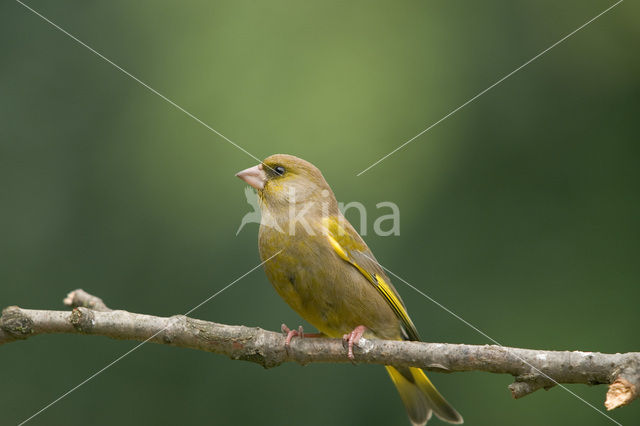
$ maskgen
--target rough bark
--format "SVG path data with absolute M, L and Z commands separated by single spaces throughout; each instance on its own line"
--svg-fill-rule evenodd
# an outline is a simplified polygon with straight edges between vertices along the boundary
M 0 345 L 42 334 L 67 333 L 100 335 L 112 338 L 157 343 L 206 351 L 260 364 L 267 369 L 288 362 L 296 362 L 303 365 L 314 362 L 341 363 L 349 362 L 341 340 L 322 338 L 294 339 L 289 347 L 285 348 L 283 334 L 254 327 L 224 325 L 183 316 L 161 317 L 109 309 L 102 300 L 81 290 L 77 290 L 68 294 L 64 301 L 73 311 L 32 310 L 11 306 L 4 309 L 0 318 Z M 542 388 L 548 389 L 558 384 L 609 384 L 605 405 L 608 411 L 627 404 L 639 396 L 640 384 L 640 353 L 608 354 L 594 352 L 533 350 L 490 345 L 476 345 L 368 340 L 363 340 L 355 352 L 357 362 L 401 366 L 414 366 L 433 371 L 446 372 L 479 371 L 512 375 L 515 380 L 509 387 L 514 398 L 520 398 Z

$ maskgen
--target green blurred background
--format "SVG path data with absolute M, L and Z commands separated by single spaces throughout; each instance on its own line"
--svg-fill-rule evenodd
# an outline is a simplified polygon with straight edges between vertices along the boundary
M 640 78 L 638 5 L 625 2 L 362 176 L 355 174 L 612 4 L 606 1 L 257 2 L 253 1 L 32 1 L 28 4 L 260 158 L 278 152 L 296 154 L 318 165 L 341 201 L 361 201 L 376 218 L 375 204 L 388 199 L 401 209 L 401 236 L 365 238 L 382 263 L 503 344 L 531 348 L 614 352 L 639 351 L 640 148 L 638 144 Z M 14 1 L 0 5 L 0 305 L 61 310 L 64 294 L 78 286 L 104 298 L 111 307 L 164 316 L 184 312 L 257 264 L 257 225 L 249 224 L 235 237 L 241 218 L 250 209 L 234 173 L 256 162 Z M 206 353 L 147 344 L 34 419 L 32 425 L 239 424 L 284 425 L 409 425 L 401 402 L 382 367 L 362 365 L 286 365 L 270 370 Z M 0 424 L 17 424 L 136 344 L 98 337 L 60 335 L 39 337 L 0 348 Z M 506 388 L 512 378 L 484 373 L 432 374 L 433 380 L 471 425 L 605 425 L 613 423 L 559 387 L 514 401 Z M 293 326 L 302 322 L 275 293 L 261 271 L 256 271 L 191 315 L 200 319 L 278 329 L 282 321 Z M 403 284 L 396 283 L 422 336 L 428 341 L 485 344 L 486 339 Z M 568 387 L 601 410 L 606 388 L 576 385 Z M 622 424 L 638 424 L 640 402 L 609 414 Z

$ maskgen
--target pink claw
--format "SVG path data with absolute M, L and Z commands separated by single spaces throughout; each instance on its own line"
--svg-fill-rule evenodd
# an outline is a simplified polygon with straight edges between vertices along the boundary
M 281 329 L 284 334 L 286 334 L 285 343 L 285 347 L 288 348 L 293 337 L 297 336 L 301 338 L 312 338 L 327 337 L 321 333 L 303 333 L 303 327 L 299 326 L 297 330 L 292 330 L 287 327 L 286 324 L 282 324 Z
M 348 351 L 347 355 L 350 360 L 354 361 L 355 357 L 354 358 L 353 348 L 354 344 L 357 344 L 363 335 L 366 330 L 366 327 L 362 325 L 355 327 L 350 333 L 343 335 L 343 343 L 348 345 Z
M 285 347 L 289 347 L 291 341 L 293 337 L 298 336 L 301 338 L 304 338 L 303 326 L 299 326 L 298 330 L 292 330 L 287 327 L 286 324 L 282 324 L 281 329 L 283 333 L 286 333 L 285 343 Z

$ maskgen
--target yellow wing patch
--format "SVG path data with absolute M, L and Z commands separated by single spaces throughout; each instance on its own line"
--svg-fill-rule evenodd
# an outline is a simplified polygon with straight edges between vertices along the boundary
M 336 228 L 334 227 L 339 227 L 342 232 L 340 235 L 344 236 L 347 235 L 342 227 L 336 221 L 331 221 L 333 225 L 334 229 L 327 227 L 329 233 L 327 236 L 328 241 L 338 256 L 352 265 L 374 286 L 387 302 L 401 322 L 409 340 L 420 340 L 415 326 L 409 317 L 402 303 L 387 282 L 379 275 L 369 272 L 363 268 L 353 260 L 345 249 L 334 236 Z
M 348 232 L 341 223 L 341 220 L 334 217 L 326 217 L 322 220 L 328 236 L 330 236 L 345 250 L 356 250 L 363 251 L 368 249 L 366 245 L 362 242 L 358 241 L 350 236 Z M 347 221 L 344 218 L 342 220 Z
M 328 235 L 327 237 L 330 243 L 334 250 L 342 259 L 351 263 L 347 254 L 343 249 L 342 247 L 332 236 Z
M 381 293 L 392 308 L 400 320 L 401 320 L 405 330 L 411 340 L 420 340 L 415 326 L 406 311 L 404 307 L 394 292 L 384 280 L 383 278 L 374 274 L 370 274 L 377 284 L 376 286 L 377 290 Z

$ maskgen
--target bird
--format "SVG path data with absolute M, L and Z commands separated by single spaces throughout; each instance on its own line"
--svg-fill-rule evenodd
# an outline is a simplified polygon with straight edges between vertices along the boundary
M 340 211 L 334 194 L 319 169 L 307 161 L 289 154 L 275 154 L 266 158 L 259 164 L 239 172 L 237 176 L 257 191 L 262 218 L 258 236 L 259 252 L 267 278 L 290 307 L 319 331 L 321 336 L 343 339 L 347 347 L 347 356 L 354 361 L 353 346 L 358 344 L 361 338 L 374 339 L 419 341 L 420 337 L 399 294 L 365 242 Z M 425 425 L 433 414 L 444 421 L 456 424 L 463 423 L 463 418 L 442 396 L 420 368 L 384 366 L 399 393 L 412 425 Z M 284 345 L 289 345 L 292 338 L 308 336 L 301 329 L 291 330 L 283 324 L 282 330 L 287 333 Z

